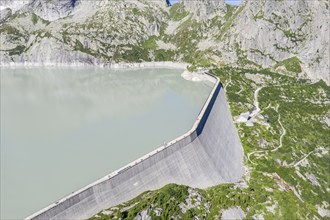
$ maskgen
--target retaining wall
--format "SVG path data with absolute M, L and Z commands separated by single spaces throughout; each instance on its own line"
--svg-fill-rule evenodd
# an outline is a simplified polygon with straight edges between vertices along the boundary
M 235 182 L 239 180 L 243 174 L 243 150 L 235 127 L 233 123 L 223 88 L 218 78 L 210 74 L 206 73 L 207 78 L 214 83 L 214 87 L 203 107 L 191 130 L 183 135 L 137 160 L 72 194 L 28 217 L 25 219 L 85 219 L 97 213 L 102 210 L 132 199 L 147 190 L 153 190 L 158 189 L 169 183 L 174 183 L 187 185 L 193 187 L 204 188 L 227 182 Z

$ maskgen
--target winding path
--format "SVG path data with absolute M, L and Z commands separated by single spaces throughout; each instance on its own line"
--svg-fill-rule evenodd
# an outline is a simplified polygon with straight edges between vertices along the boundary
M 280 120 L 280 115 L 281 117 L 280 113 L 279 116 L 278 121 L 281 126 L 282 130 L 282 133 L 280 137 L 280 145 L 274 149 L 271 150 L 271 152 L 275 152 L 276 151 L 283 146 L 283 138 L 286 133 L 286 130 L 283 126 Z
M 261 110 L 259 106 L 258 95 L 260 91 L 263 87 L 260 87 L 256 89 L 254 93 L 254 105 L 256 109 L 250 114 L 250 117 L 254 117 L 261 112 Z M 280 138 L 280 142 L 279 146 L 274 149 L 273 149 L 269 152 L 274 152 L 281 148 L 283 145 L 283 138 L 286 133 L 286 130 L 283 125 L 280 119 L 281 117 L 281 115 L 279 113 L 278 122 L 282 129 L 281 135 Z M 247 155 L 249 162 L 253 163 L 251 164 L 257 164 L 251 161 L 250 157 L 254 154 L 263 152 L 267 152 L 264 150 L 258 150 L 252 152 Z M 309 156 L 310 152 L 307 156 L 297 163 L 298 164 L 308 156 Z M 278 107 L 280 106 L 276 106 L 275 110 L 278 112 Z M 266 107 L 269 108 L 270 104 Z M 295 164 L 294 166 L 296 166 Z
M 263 150 L 257 150 L 259 151 L 254 151 L 250 153 L 247 155 L 249 162 L 255 165 L 257 164 L 251 160 L 250 157 L 252 155 L 256 153 L 266 152 Z
M 254 93 L 254 105 L 256 109 L 254 110 L 253 111 L 250 115 L 251 118 L 256 116 L 259 112 L 260 114 L 261 109 L 259 107 L 258 95 L 259 91 L 264 87 L 260 87 L 256 89 Z M 252 152 L 247 155 L 249 162 L 253 163 L 251 164 L 257 164 L 253 162 L 252 162 L 250 158 L 250 156 L 256 153 L 260 153 L 265 151 L 263 150 L 257 150 Z
M 300 160 L 292 166 L 296 167 L 297 166 L 306 159 L 309 155 L 313 153 L 315 149 L 314 150 L 310 152 Z M 292 165 L 291 163 L 290 165 Z
M 227 87 L 232 81 L 230 76 L 229 81 L 228 83 L 227 81 L 225 85 L 224 86 L 225 91 Z
M 260 87 L 256 89 L 254 93 L 254 105 L 256 109 L 250 114 L 250 116 L 251 118 L 257 115 L 261 110 L 259 107 L 258 94 L 262 88 L 263 88 L 265 87 Z

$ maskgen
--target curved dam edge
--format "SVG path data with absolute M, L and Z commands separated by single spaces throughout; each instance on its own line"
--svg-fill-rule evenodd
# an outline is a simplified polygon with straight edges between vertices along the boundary
M 222 85 L 217 77 L 208 73 L 204 73 L 205 77 L 210 81 L 214 83 L 213 89 L 201 110 L 192 128 L 188 132 L 142 157 L 77 191 L 26 218 L 27 219 L 86 219 L 104 209 L 111 207 L 129 200 L 148 190 L 155 190 L 160 188 L 167 184 L 172 183 L 186 185 L 197 188 L 205 188 L 227 182 L 237 182 L 243 175 L 243 149 L 231 116 Z

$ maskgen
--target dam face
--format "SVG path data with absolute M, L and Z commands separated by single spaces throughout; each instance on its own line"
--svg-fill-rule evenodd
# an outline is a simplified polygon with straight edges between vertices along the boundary
M 190 131 L 183 135 L 139 159 L 131 163 L 123 168 L 112 173 L 40 211 L 26 218 L 29 219 L 84 219 L 90 217 L 102 210 L 132 199 L 145 191 L 158 189 L 169 183 L 173 183 L 186 185 L 198 188 L 204 188 L 227 182 L 234 182 L 239 180 L 243 174 L 243 150 L 232 119 L 226 99 L 224 90 L 218 78 L 209 74 L 205 74 L 211 81 L 215 82 L 214 88 L 199 115 L 193 127 Z

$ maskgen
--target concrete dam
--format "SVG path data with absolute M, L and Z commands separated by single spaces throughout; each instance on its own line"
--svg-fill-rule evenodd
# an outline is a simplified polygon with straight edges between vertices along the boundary
M 233 122 L 223 87 L 218 78 L 206 72 L 203 76 L 215 84 L 213 89 L 200 112 L 191 130 L 183 135 L 120 169 L 73 193 L 26 218 L 27 219 L 84 219 L 88 218 L 102 210 L 124 202 L 134 198 L 145 191 L 158 189 L 169 183 L 173 183 L 186 185 L 198 188 L 207 188 L 221 183 L 238 181 L 243 176 L 243 149 Z

